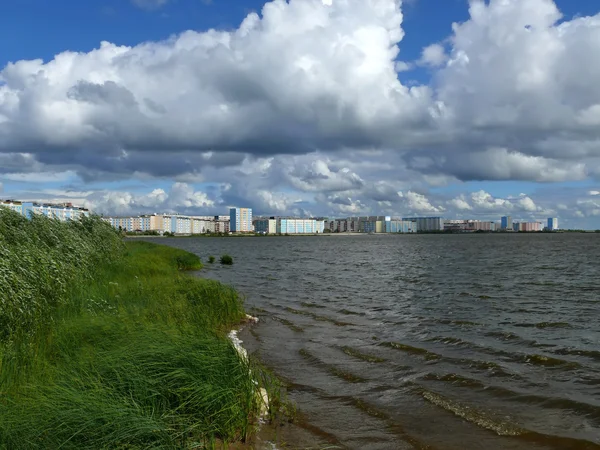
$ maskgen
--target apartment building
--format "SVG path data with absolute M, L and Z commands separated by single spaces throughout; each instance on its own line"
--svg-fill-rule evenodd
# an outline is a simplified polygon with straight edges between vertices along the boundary
M 547 221 L 547 229 L 550 231 L 555 231 L 559 229 L 558 224 L 558 218 L 548 218 Z
M 464 232 L 487 231 L 496 231 L 496 223 L 491 221 L 469 220 L 446 220 L 444 223 L 444 231 L 455 232 Z
M 411 221 L 416 223 L 417 228 L 419 232 L 436 232 L 444 230 L 444 219 L 441 217 L 412 217 L 410 218 L 403 218 L 402 221 Z
M 273 218 L 267 219 L 258 219 L 254 220 L 254 231 L 258 233 L 271 234 L 277 234 L 277 219 Z
M 321 232 L 324 228 L 324 222 L 322 222 L 323 226 L 317 226 L 317 220 L 313 219 L 282 218 L 277 220 L 276 228 L 278 233 L 283 234 L 315 234 Z
M 514 231 L 523 232 L 535 232 L 542 231 L 543 229 L 543 224 L 538 222 L 514 222 L 513 225 L 513 229 Z
M 386 218 L 385 225 L 385 233 L 416 233 L 418 230 L 418 226 L 416 222 L 403 220 L 399 219 Z
M 513 224 L 512 217 L 510 216 L 503 216 L 501 219 L 501 229 L 504 230 L 513 230 Z
M 230 208 L 230 223 L 229 227 L 232 232 L 253 232 L 252 208 Z
M 161 234 L 166 232 L 170 233 L 186 235 L 218 232 L 225 233 L 229 233 L 229 216 L 189 216 L 174 214 L 154 214 L 148 215 L 125 217 L 108 217 L 103 219 L 115 228 L 130 232 L 138 232 L 155 231 Z
M 55 204 L 31 202 L 26 202 L 11 200 L 0 200 L 0 206 L 8 208 L 28 218 L 32 217 L 34 214 L 38 214 L 63 221 L 75 219 L 75 220 L 83 216 L 89 216 L 90 214 L 89 209 L 74 206 L 70 203 L 59 204 Z

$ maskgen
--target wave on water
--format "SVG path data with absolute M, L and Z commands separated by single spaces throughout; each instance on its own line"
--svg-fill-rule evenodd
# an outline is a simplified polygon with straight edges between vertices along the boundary
M 349 383 L 362 383 L 367 381 L 367 379 L 341 369 L 333 365 L 326 363 L 311 353 L 304 349 L 300 349 L 299 354 L 311 364 L 316 367 L 324 370 L 330 374 L 339 378 Z
M 483 412 L 469 406 L 465 405 L 436 393 L 423 389 L 421 394 L 425 400 L 483 428 L 493 431 L 501 436 L 517 436 L 523 434 L 524 430 L 515 425 L 491 416 Z
M 541 322 L 537 323 L 517 323 L 511 324 L 516 327 L 527 328 L 538 328 L 542 329 L 549 328 L 573 328 L 572 324 L 565 322 Z
M 566 348 L 554 350 L 555 354 L 568 356 L 581 356 L 592 359 L 596 361 L 600 361 L 600 351 L 592 350 L 585 350 Z
M 474 389 L 484 391 L 488 394 L 498 398 L 529 405 L 535 405 L 545 409 L 554 409 L 559 411 L 563 411 L 567 410 L 574 414 L 591 421 L 600 426 L 600 406 L 570 399 L 519 392 L 499 386 L 490 385 L 478 380 L 453 373 L 446 374 L 428 373 L 420 378 L 424 381 L 431 381 L 451 384 L 458 387 Z
M 422 356 L 428 359 L 439 359 L 441 356 L 435 353 L 419 347 L 416 347 L 396 342 L 390 342 L 384 342 L 380 344 L 380 345 L 402 351 L 410 354 Z

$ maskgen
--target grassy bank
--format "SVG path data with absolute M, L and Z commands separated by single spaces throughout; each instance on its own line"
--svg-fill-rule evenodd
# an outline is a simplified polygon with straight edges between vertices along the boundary
M 96 218 L 67 224 L 38 217 L 30 221 L 0 207 L 0 448 L 12 449 L 61 448 L 118 448 L 123 449 L 212 447 L 215 443 L 243 440 L 251 430 L 260 405 L 247 362 L 241 359 L 226 337 L 227 332 L 245 317 L 241 300 L 233 289 L 216 282 L 188 276 L 182 271 L 201 268 L 199 258 L 184 251 L 145 242 L 129 242 L 125 245 L 111 228 Z M 254 369 L 255 379 L 264 378 Z

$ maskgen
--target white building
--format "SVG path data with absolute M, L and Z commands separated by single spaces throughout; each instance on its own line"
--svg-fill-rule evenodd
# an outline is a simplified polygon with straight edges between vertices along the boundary
M 444 231 L 444 219 L 441 217 L 410 217 L 408 218 L 403 218 L 402 221 L 411 221 L 416 222 L 418 232 L 429 232 Z
M 0 206 L 6 207 L 24 216 L 29 218 L 36 214 L 43 215 L 47 217 L 65 221 L 73 219 L 77 219 L 83 216 L 89 216 L 90 214 L 89 210 L 84 208 L 74 206 L 70 203 L 58 204 L 51 204 L 32 202 L 26 202 L 11 200 L 0 200 Z
M 554 231 L 559 229 L 558 224 L 558 218 L 548 218 L 547 223 L 547 229 L 550 231 Z

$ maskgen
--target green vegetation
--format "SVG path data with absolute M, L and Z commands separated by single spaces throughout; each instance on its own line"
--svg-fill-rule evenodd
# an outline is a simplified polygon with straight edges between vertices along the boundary
M 223 255 L 222 255 L 220 259 L 220 263 L 223 265 L 232 265 L 233 263 L 233 258 L 229 255 L 225 254 Z
M 215 257 L 211 255 L 212 256 L 209 256 L 208 261 L 211 265 L 212 264 L 215 262 Z
M 160 236 L 159 232 L 155 230 L 147 230 L 145 231 L 134 231 L 130 232 L 126 230 L 125 235 L 130 236 Z
M 183 251 L 146 242 L 122 242 L 118 233 L 96 217 L 65 223 L 40 217 L 29 220 L 0 207 L 0 449 L 81 449 L 212 448 L 218 443 L 244 440 L 252 431 L 262 404 L 258 389 L 264 385 L 277 400 L 281 397 L 275 380 L 239 354 L 226 336 L 227 332 L 245 318 L 242 302 L 234 289 L 213 281 L 189 276 L 181 271 L 201 268 L 200 259 Z

